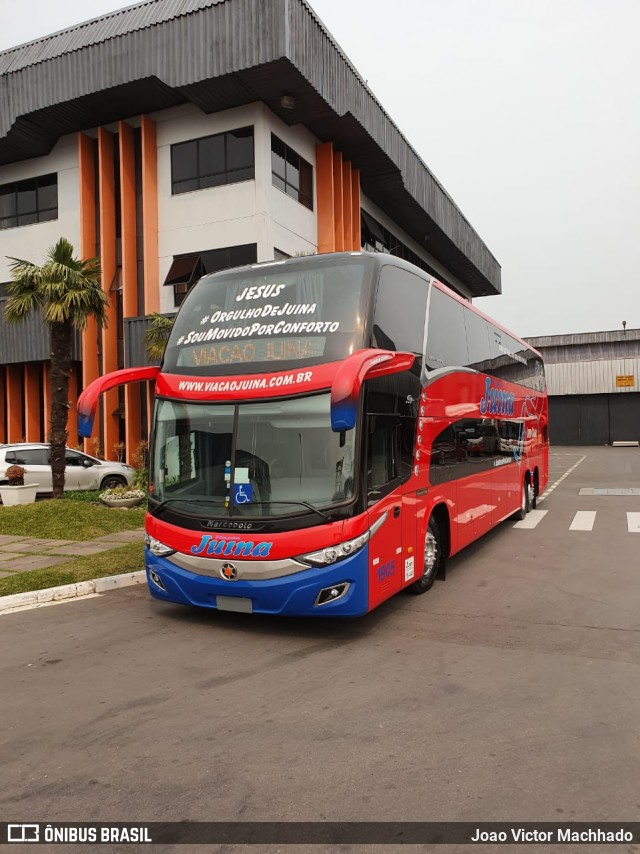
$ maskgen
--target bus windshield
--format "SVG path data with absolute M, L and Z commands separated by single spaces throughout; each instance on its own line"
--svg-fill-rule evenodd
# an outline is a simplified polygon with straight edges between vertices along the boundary
M 212 370 L 221 375 L 265 372 L 341 360 L 364 346 L 364 337 L 370 287 L 371 267 L 362 257 L 354 256 L 320 263 L 305 259 L 240 269 L 203 278 L 185 299 L 177 318 L 165 353 L 162 370 L 170 373 L 188 375 L 210 374 Z
M 331 431 L 329 393 L 311 397 L 235 405 L 199 404 L 160 400 L 156 409 L 155 440 L 150 480 L 153 484 L 153 499 L 159 502 L 170 501 L 173 510 L 204 516 L 279 516 L 308 511 L 309 506 L 320 509 L 344 502 L 353 496 L 355 430 L 341 435 Z

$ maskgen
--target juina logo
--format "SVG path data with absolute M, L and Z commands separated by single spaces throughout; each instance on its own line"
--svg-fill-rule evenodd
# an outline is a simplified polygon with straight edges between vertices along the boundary
M 272 542 L 259 542 L 225 539 L 214 539 L 209 535 L 203 535 L 199 544 L 195 545 L 190 548 L 190 553 L 194 555 L 217 556 L 268 557 L 273 544 Z
M 482 415 L 489 414 L 495 414 L 514 415 L 515 395 L 496 387 L 492 387 L 490 378 L 486 378 L 485 394 L 480 401 L 480 411 Z

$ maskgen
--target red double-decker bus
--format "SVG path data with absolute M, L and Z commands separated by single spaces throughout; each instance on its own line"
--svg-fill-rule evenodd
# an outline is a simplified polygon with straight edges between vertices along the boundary
M 155 378 L 155 412 L 152 432 L 145 558 L 150 593 L 157 599 L 224 610 L 295 615 L 362 615 L 402 589 L 422 594 L 442 575 L 448 558 L 514 513 L 524 518 L 548 480 L 548 411 L 541 355 L 424 272 L 391 255 L 342 253 L 263 263 L 203 277 L 189 293 L 179 311 L 160 367 L 118 371 L 92 382 L 79 399 L 81 433 L 89 436 L 99 392 L 124 382 Z

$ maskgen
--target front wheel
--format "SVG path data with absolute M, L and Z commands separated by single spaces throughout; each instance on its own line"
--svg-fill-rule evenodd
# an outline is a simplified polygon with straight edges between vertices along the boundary
M 445 558 L 443 553 L 441 533 L 436 519 L 432 516 L 429 521 L 425 537 L 424 548 L 424 569 L 422 577 L 420 578 L 407 588 L 409 592 L 418 595 L 426 592 L 431 588 L 438 573 L 443 568 Z
M 125 478 L 121 476 L 115 475 L 107 475 L 103 480 L 100 485 L 101 490 L 111 489 L 122 486 L 126 486 L 127 482 Z

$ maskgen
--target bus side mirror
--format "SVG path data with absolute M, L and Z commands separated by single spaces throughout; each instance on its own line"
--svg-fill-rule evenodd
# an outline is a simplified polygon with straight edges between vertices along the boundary
M 353 429 L 356 423 L 357 407 L 361 385 L 367 379 L 399 373 L 411 368 L 415 360 L 415 354 L 382 350 L 370 348 L 356 352 L 346 359 L 337 370 L 332 384 L 330 414 L 332 431 L 339 432 Z
M 161 368 L 155 366 L 120 369 L 99 377 L 88 385 L 78 398 L 78 434 L 86 439 L 91 436 L 98 399 L 100 394 L 112 388 L 129 383 L 150 380 L 155 380 Z

